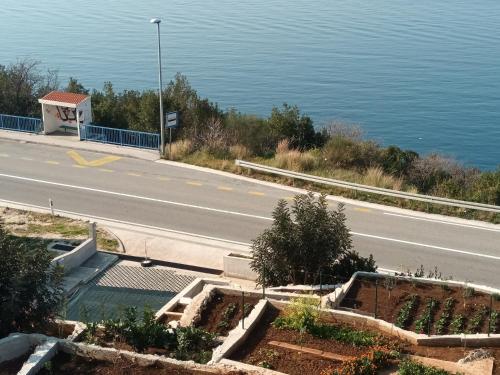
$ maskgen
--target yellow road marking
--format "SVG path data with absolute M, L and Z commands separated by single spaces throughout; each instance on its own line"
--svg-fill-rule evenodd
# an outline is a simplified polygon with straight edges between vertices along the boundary
M 365 208 L 355 207 L 354 210 L 360 212 L 369 213 L 367 212 L 372 212 L 372 210 L 367 208 Z
M 45 161 L 45 163 L 53 165 L 59 165 L 60 163 L 56 161 L 55 161 L 47 160 L 49 161 Z
M 217 189 L 221 191 L 232 191 L 233 189 L 234 188 L 223 186 L 219 186 Z
M 170 181 L 171 179 L 167 177 L 159 176 L 158 179 L 162 181 Z
M 198 187 L 203 185 L 202 183 L 194 181 L 188 181 L 185 183 L 192 186 L 196 186 Z
M 78 165 L 79 164 L 75 164 L 71 166 L 74 166 L 72 167 L 84 169 L 87 168 L 86 166 Z
M 292 196 L 288 196 L 284 198 L 285 200 L 292 201 L 294 200 L 294 197 Z
M 9 157 L 9 155 L 4 153 L 0 153 L 0 157 L 7 157 L 5 158 Z
M 132 172 L 128 172 L 127 175 L 137 177 L 142 177 L 142 175 L 137 173 Z
M 99 171 L 109 173 L 115 172 L 113 170 L 109 169 L 100 168 Z
M 248 194 L 256 196 L 264 196 L 265 194 L 266 193 L 255 191 L 249 191 Z
M 73 150 L 67 152 L 67 155 L 73 159 L 76 163 L 83 166 L 92 167 L 99 167 L 104 165 L 121 159 L 121 157 L 115 156 L 110 155 L 102 158 L 91 161 L 88 161 L 77 152 Z
M 28 157 L 23 157 L 20 159 L 27 161 L 33 161 L 33 159 Z

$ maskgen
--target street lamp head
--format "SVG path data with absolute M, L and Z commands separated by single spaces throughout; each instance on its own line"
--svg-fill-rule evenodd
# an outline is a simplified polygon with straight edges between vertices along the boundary
M 157 18 L 152 18 L 150 21 L 150 23 L 158 24 L 161 23 L 161 19 Z

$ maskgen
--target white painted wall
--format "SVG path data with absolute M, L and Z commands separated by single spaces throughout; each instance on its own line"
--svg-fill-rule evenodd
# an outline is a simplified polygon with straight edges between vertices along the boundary
M 75 127 L 77 127 L 76 111 L 78 111 L 80 124 L 87 125 L 92 123 L 92 116 L 91 99 L 90 98 L 77 106 L 77 108 L 68 108 L 54 105 L 42 104 L 43 119 L 44 125 L 44 133 L 49 134 L 59 130 L 60 131 L 64 130 L 60 127 L 64 125 Z M 67 130 L 67 131 L 77 135 L 79 131 L 75 130 Z
M 89 232 L 90 238 L 71 251 L 55 258 L 51 262 L 52 265 L 59 265 L 64 267 L 64 271 L 67 275 L 72 269 L 79 267 L 87 260 L 92 256 L 97 253 L 97 248 L 96 230 L 95 223 L 89 223 Z

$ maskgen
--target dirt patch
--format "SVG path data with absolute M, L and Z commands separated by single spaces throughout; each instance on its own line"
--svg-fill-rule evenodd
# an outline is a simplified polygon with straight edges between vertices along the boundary
M 236 296 L 219 293 L 215 293 L 210 301 L 206 306 L 201 313 L 201 318 L 197 326 L 204 329 L 209 332 L 224 336 L 230 331 L 236 327 L 243 316 L 247 316 L 258 302 L 259 298 L 245 296 L 243 305 L 241 296 Z
M 72 374 L 71 375 L 89 374 L 110 375 L 141 375 L 145 374 L 152 375 L 205 375 L 210 373 L 203 371 L 186 369 L 179 366 L 164 364 L 145 367 L 142 367 L 127 360 L 122 359 L 112 362 L 100 361 L 71 355 L 64 353 L 59 353 L 52 361 L 41 370 L 38 374 L 43 375 Z M 242 375 L 237 372 L 228 372 L 227 375 Z
M 412 295 L 417 295 L 416 308 L 411 312 L 406 329 L 416 331 L 416 321 L 428 310 L 427 305 L 428 300 L 432 298 L 436 301 L 436 308 L 432 310 L 430 330 L 430 334 L 437 334 L 436 323 L 443 314 L 446 306 L 446 300 L 449 299 L 453 301 L 450 311 L 450 318 L 446 321 L 440 334 L 455 333 L 450 326 L 454 317 L 460 315 L 464 317 L 462 327 L 459 331 L 473 333 L 488 333 L 490 303 L 492 303 L 492 311 L 500 312 L 500 302 L 486 294 L 481 292 L 454 286 L 444 286 L 391 278 L 378 278 L 377 285 L 374 278 L 363 277 L 356 280 L 343 300 L 340 307 L 350 309 L 360 313 L 374 316 L 376 307 L 377 317 L 391 323 L 396 323 L 401 308 Z M 496 324 L 492 324 L 492 333 L 500 333 L 500 317 Z M 480 315 L 481 311 L 485 311 L 481 319 L 475 318 Z
M 24 238 L 32 246 L 38 246 L 47 247 L 54 240 L 66 240 L 76 246 L 88 238 L 88 223 L 81 221 L 58 216 L 8 208 L 0 208 L 0 222 L 8 232 L 16 236 Z M 115 251 L 119 250 L 119 244 L 116 238 L 104 228 L 98 228 L 97 235 L 98 248 L 102 250 Z
M 22 356 L 12 360 L 1 363 L 0 368 L 0 375 L 12 375 L 17 374 L 22 367 L 25 362 L 30 356 L 33 352 L 33 350 L 31 350 Z

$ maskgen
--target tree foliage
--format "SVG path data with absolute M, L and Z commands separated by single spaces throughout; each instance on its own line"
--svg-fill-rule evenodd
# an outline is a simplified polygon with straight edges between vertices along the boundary
M 274 220 L 271 228 L 267 229 L 256 239 L 252 243 L 252 257 L 251 268 L 259 274 L 258 283 L 266 285 L 282 285 L 290 283 L 297 284 L 308 284 L 318 282 L 320 269 L 325 276 L 325 281 L 336 274 L 345 276 L 347 272 L 353 272 L 357 270 L 375 270 L 373 259 L 365 260 L 351 250 L 352 246 L 351 236 L 347 226 L 343 207 L 340 203 L 337 209 L 330 210 L 325 196 L 315 197 L 311 192 L 306 195 L 297 195 L 290 210 L 284 200 L 279 201 L 272 215 Z M 355 255 L 355 260 L 349 261 Z
M 22 330 L 30 330 L 42 326 L 51 321 L 59 310 L 63 301 L 62 280 L 62 270 L 58 267 L 50 267 L 51 257 L 46 248 L 31 248 L 22 239 L 9 235 L 4 229 L 0 227 L 0 276 L 0 338 L 12 332 Z
M 0 65 L 0 113 L 12 115 L 29 116 L 41 117 L 41 109 L 37 99 L 45 95 L 59 86 L 57 72 L 49 70 L 45 75 L 40 72 L 39 62 L 27 59 L 21 60 L 14 64 L 7 66 Z

